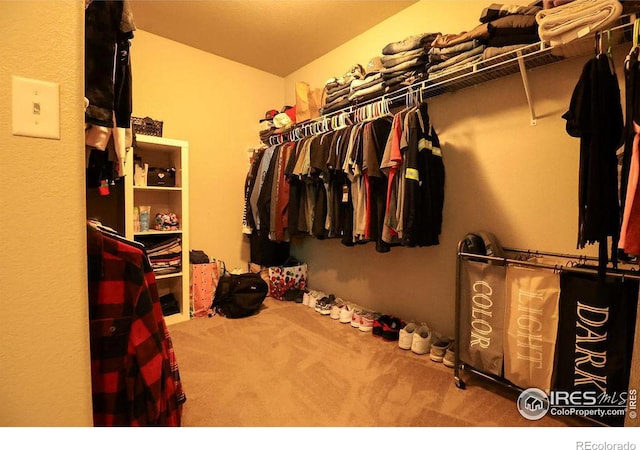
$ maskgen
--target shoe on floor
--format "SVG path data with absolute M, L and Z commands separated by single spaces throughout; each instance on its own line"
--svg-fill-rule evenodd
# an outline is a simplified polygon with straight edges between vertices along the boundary
M 430 353 L 432 336 L 430 328 L 426 324 L 422 324 L 416 328 L 413 334 L 413 338 L 412 342 L 411 349 L 414 353 L 422 355 Z
M 315 291 L 311 290 L 308 303 L 307 307 L 308 306 L 313 309 L 315 309 L 318 300 L 326 296 L 327 295 L 320 291 Z
M 343 324 L 350 323 L 353 315 L 353 306 L 347 303 L 346 303 L 342 309 L 340 310 L 339 321 L 339 322 Z
M 364 310 L 358 307 L 354 307 L 351 320 L 351 326 L 355 328 L 359 328 L 361 320 L 361 316 L 366 312 Z
M 402 349 L 407 350 L 411 349 L 413 338 L 414 333 L 417 327 L 416 323 L 410 322 L 405 327 L 400 330 L 399 335 L 398 346 Z
M 399 341 L 399 334 L 400 330 L 406 326 L 405 322 L 398 318 L 390 315 L 383 315 L 378 319 L 380 324 L 382 325 L 382 330 L 381 334 L 384 339 L 390 341 Z
M 305 306 L 309 306 L 309 301 L 311 294 L 312 291 L 306 291 L 303 293 L 303 297 L 302 304 Z
M 336 320 L 340 318 L 341 311 L 347 306 L 345 302 L 340 298 L 336 298 L 332 306 L 330 313 L 330 318 Z
M 430 353 L 430 359 L 435 362 L 443 362 L 444 357 L 448 348 L 453 344 L 452 340 L 446 337 L 441 337 L 434 342 L 431 346 Z
M 371 332 L 373 328 L 374 322 L 380 315 L 379 313 L 369 311 L 362 315 L 361 314 L 361 319 L 359 327 L 360 331 L 367 332 Z
M 383 325 L 383 321 L 388 320 L 386 319 L 390 316 L 386 315 L 381 315 L 381 316 L 377 318 L 374 322 L 372 332 L 374 336 L 378 336 L 382 337 Z
M 443 358 L 443 364 L 448 367 L 450 368 L 454 368 L 455 366 L 456 347 L 454 341 L 452 341 L 450 345 L 447 349 Z
M 335 302 L 335 296 L 331 294 L 328 296 L 319 300 L 318 301 L 315 310 L 322 315 L 330 315 L 333 305 Z
M 320 313 L 322 308 L 326 303 L 330 301 L 330 296 L 326 294 L 322 291 L 319 296 L 317 298 L 315 308 L 314 308 L 316 312 Z

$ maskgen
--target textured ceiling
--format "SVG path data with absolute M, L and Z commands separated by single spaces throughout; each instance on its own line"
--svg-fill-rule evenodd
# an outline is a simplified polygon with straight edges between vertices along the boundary
M 137 28 L 279 76 L 286 76 L 416 2 L 396 0 L 387 1 L 367 0 L 183 0 L 130 0 L 135 22 Z

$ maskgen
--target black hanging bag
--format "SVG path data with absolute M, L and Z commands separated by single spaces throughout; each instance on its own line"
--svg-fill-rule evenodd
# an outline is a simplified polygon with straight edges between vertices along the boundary
M 244 273 L 242 274 L 226 274 L 220 277 L 215 293 L 211 309 L 213 310 L 214 314 L 219 314 L 228 318 L 240 318 L 250 316 L 257 312 L 268 294 L 269 286 L 258 273 Z

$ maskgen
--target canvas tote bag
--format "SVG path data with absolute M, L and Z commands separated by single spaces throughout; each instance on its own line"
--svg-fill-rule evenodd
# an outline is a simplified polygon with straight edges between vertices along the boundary
M 522 388 L 535 387 L 549 393 L 552 381 L 559 316 L 559 307 L 560 285 L 559 274 L 550 269 L 509 265 L 506 272 L 506 296 L 507 300 L 506 317 L 506 331 L 504 339 L 504 378 Z
M 461 264 L 459 327 L 460 326 L 459 356 L 461 361 L 482 372 L 501 377 L 503 373 L 503 359 L 504 355 L 503 346 L 505 307 L 505 294 L 506 266 L 483 262 L 472 261 L 464 259 Z

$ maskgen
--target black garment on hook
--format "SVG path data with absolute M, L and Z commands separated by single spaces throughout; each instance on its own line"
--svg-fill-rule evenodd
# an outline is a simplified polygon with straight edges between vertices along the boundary
M 620 229 L 620 213 L 618 197 L 618 183 L 616 150 L 623 144 L 623 120 L 619 86 L 616 75 L 612 73 L 608 55 L 602 54 L 588 60 L 572 95 L 569 109 L 562 117 L 567 120 L 566 129 L 569 135 L 580 138 L 579 199 L 578 248 L 584 248 L 586 244 L 600 243 L 600 268 L 602 272 L 608 263 L 607 244 L 608 237 L 613 237 L 611 258 L 615 265 L 617 258 L 617 247 Z

